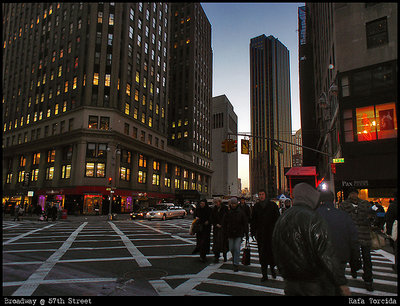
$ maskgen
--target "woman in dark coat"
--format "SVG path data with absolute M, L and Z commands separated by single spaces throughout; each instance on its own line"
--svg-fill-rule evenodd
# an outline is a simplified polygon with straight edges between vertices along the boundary
M 272 278 L 276 278 L 275 263 L 272 250 L 272 236 L 275 224 L 280 216 L 279 209 L 275 202 L 266 199 L 265 191 L 259 191 L 259 198 L 261 200 L 254 205 L 251 221 L 251 235 L 256 238 L 259 252 L 259 260 L 261 265 L 262 275 L 261 281 L 266 281 L 268 278 L 267 272 L 268 264 L 270 267 Z
M 200 200 L 196 207 L 194 214 L 194 219 L 197 219 L 198 224 L 200 229 L 196 234 L 197 245 L 194 253 L 199 250 L 200 256 L 200 261 L 205 262 L 206 260 L 206 255 L 210 250 L 210 243 L 211 221 L 210 219 L 211 215 L 211 209 L 208 204 L 206 200 Z
M 223 225 L 223 219 L 225 215 L 228 211 L 228 207 L 222 203 L 221 198 L 216 198 L 218 199 L 214 199 L 214 205 L 212 209 L 211 216 L 211 222 L 213 226 L 213 247 L 212 249 L 215 256 L 214 263 L 218 263 L 221 252 L 225 262 L 227 261 L 228 243 L 228 239 L 223 230 L 222 223 Z

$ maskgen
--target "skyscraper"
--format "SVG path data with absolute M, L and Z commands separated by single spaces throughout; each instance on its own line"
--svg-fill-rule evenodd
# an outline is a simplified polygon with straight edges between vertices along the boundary
M 3 201 L 18 202 L 43 206 L 52 201 L 67 209 L 79 209 L 84 213 L 94 213 L 94 207 L 99 206 L 102 213 L 107 213 L 111 189 L 115 211 L 130 211 L 135 204 L 151 205 L 163 199 L 174 199 L 177 191 L 186 187 L 208 193 L 209 169 L 195 163 L 191 155 L 185 154 L 183 150 L 168 146 L 168 83 L 170 28 L 170 5 L 166 3 L 112 3 L 13 3 L 3 4 L 3 194 Z
M 198 174 L 196 188 L 185 188 L 179 191 L 182 198 L 191 198 L 194 191 L 203 192 L 205 187 L 210 186 L 211 180 L 211 122 L 212 72 L 211 25 L 199 3 L 180 3 L 171 3 L 171 36 L 170 40 L 171 50 L 169 90 L 169 103 L 168 144 L 185 152 L 203 172 Z
M 212 102 L 213 117 L 212 122 L 212 129 L 213 133 L 212 142 L 213 156 L 212 169 L 214 173 L 212 181 L 212 195 L 219 196 L 223 195 L 238 196 L 238 152 L 236 151 L 229 154 L 221 151 L 221 144 L 228 136 L 231 139 L 237 140 L 237 124 L 238 118 L 231 103 L 225 95 L 220 95 L 222 96 L 213 97 Z
M 289 60 L 289 51 L 280 41 L 272 36 L 261 35 L 252 39 L 250 43 L 250 82 L 251 132 L 253 136 L 250 158 L 250 189 L 252 194 L 256 193 L 261 189 L 265 189 L 269 196 L 275 196 L 288 188 L 284 174 L 284 167 L 291 167 L 291 146 L 274 140 L 282 140 L 291 142 L 291 110 Z

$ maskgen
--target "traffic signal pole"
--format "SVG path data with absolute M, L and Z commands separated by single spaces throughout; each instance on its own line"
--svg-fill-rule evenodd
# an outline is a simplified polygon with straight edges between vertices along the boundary
M 268 137 L 259 136 L 255 135 L 251 135 L 250 133 L 236 133 L 238 134 L 227 133 L 227 136 L 244 136 L 248 137 L 257 138 L 275 141 L 278 143 L 283 143 L 295 146 L 304 148 L 312 151 L 317 152 L 321 154 L 326 155 L 329 157 L 333 157 L 329 153 L 321 151 L 316 149 L 301 145 L 295 143 L 277 139 Z

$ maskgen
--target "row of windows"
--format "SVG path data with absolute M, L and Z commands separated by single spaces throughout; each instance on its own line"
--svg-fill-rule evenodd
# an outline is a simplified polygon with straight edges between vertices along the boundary
M 20 183 L 28 183 L 27 180 L 31 182 L 35 182 L 38 181 L 39 173 L 39 169 L 36 168 L 31 170 L 31 171 L 28 176 L 27 174 L 29 174 L 24 170 L 19 170 L 17 174 L 17 182 Z M 63 179 L 70 179 L 71 177 L 71 171 L 72 167 L 70 163 L 66 165 L 62 165 L 61 168 L 60 178 Z M 55 171 L 55 166 L 45 167 L 45 181 L 49 181 L 53 180 Z M 6 176 L 6 184 L 11 184 L 13 179 L 13 174 L 12 172 L 8 172 Z

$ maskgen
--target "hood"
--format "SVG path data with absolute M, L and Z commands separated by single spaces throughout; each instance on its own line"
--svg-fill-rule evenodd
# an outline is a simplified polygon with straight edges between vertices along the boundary
M 299 183 L 294 187 L 293 192 L 293 205 L 304 204 L 308 206 L 314 210 L 319 206 L 320 192 L 318 191 L 310 185 L 306 183 Z

